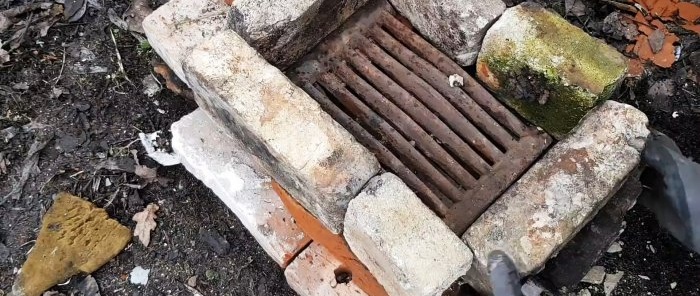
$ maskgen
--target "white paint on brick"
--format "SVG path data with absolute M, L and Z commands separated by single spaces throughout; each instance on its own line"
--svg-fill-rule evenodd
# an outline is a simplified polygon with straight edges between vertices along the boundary
M 151 46 L 176 74 L 182 80 L 186 82 L 182 66 L 184 59 L 193 47 L 206 40 L 226 27 L 226 17 L 229 7 L 225 5 L 223 0 L 172 0 L 157 9 L 145 18 L 142 25 Z
M 438 295 L 448 288 L 452 283 L 467 272 L 472 261 L 472 254 L 469 248 L 395 175 L 386 173 L 371 180 L 361 194 L 350 202 L 346 216 L 344 235 L 352 250 L 384 287 L 390 295 Z
M 193 49 L 185 65 L 187 77 L 193 90 L 200 95 L 199 104 L 232 132 L 245 137 L 246 145 L 261 157 L 268 171 L 307 209 L 335 233 L 342 231 L 342 222 L 347 204 L 360 190 L 365 183 L 379 171 L 379 164 L 374 156 L 326 113 L 320 107 L 316 101 L 294 84 L 279 70 L 267 62 L 237 34 L 231 31 L 224 31 Z
M 285 276 L 290 287 L 301 296 L 346 296 L 351 295 L 362 296 L 367 294 L 362 290 L 352 281 L 348 283 L 336 283 L 335 271 L 343 268 L 342 263 L 336 258 L 324 247 L 319 244 L 314 242 L 309 245 L 285 270 Z
M 173 150 L 179 155 L 184 166 L 216 194 L 234 213 L 262 247 L 278 264 L 283 265 L 289 257 L 295 255 L 307 240 L 304 233 L 296 226 L 279 197 L 270 186 L 271 178 L 260 172 L 258 160 L 244 150 L 239 143 L 213 122 L 203 110 L 198 109 L 171 125 Z
M 463 238 L 474 252 L 474 266 L 468 274 L 470 283 L 483 291 L 488 291 L 487 259 L 490 252 L 500 249 L 512 257 L 521 274 L 531 274 L 539 271 L 550 257 L 555 255 L 598 211 L 613 196 L 630 173 L 640 163 L 640 152 L 649 133 L 647 126 L 648 120 L 642 112 L 628 105 L 608 101 L 589 114 L 570 136 L 558 143 L 517 182 L 496 201 L 466 232 Z

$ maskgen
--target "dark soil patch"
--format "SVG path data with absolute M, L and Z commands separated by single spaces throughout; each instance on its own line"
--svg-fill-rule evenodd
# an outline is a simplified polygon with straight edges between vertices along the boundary
M 191 295 L 184 285 L 191 276 L 198 276 L 196 289 L 206 295 L 294 295 L 286 283 L 281 268 L 268 257 L 238 220 L 214 194 L 180 166 L 158 168 L 158 174 L 172 180 L 166 187 L 154 183 L 141 190 L 129 188 L 124 184 L 138 184 L 141 180 L 131 173 L 95 169 L 107 159 L 127 159 L 132 157 L 129 150 L 136 149 L 140 163 L 153 167 L 158 166 L 146 156 L 139 142 L 134 142 L 139 132 L 168 131 L 171 123 L 198 107 L 195 103 L 164 90 L 151 98 L 142 93 L 141 79 L 152 73 L 152 62 L 158 58 L 152 51 L 145 49 L 130 33 L 118 30 L 107 18 L 107 9 L 114 9 L 119 15 L 127 9 L 130 1 L 100 1 L 104 9 L 91 8 L 78 23 L 65 24 L 60 22 L 48 31 L 48 35 L 38 40 L 29 40 L 12 55 L 12 62 L 0 68 L 0 89 L 9 93 L 0 97 L 0 130 L 14 126 L 20 132 L 6 143 L 0 138 L 0 154 L 9 162 L 7 174 L 0 174 L 0 196 L 5 196 L 15 182 L 28 149 L 37 137 L 53 134 L 53 139 L 41 153 L 38 165 L 40 172 L 30 178 L 19 200 L 10 200 L 0 207 L 0 294 L 9 293 L 17 270 L 22 264 L 36 236 L 42 215 L 51 204 L 55 192 L 66 191 L 78 195 L 106 209 L 111 216 L 132 229 L 135 224 L 130 218 L 151 202 L 160 204 L 158 224 L 148 249 L 135 241 L 111 262 L 94 274 L 103 295 Z M 231 244 L 228 253 L 220 256 L 209 249 L 198 235 L 201 228 L 215 230 Z M 148 286 L 136 286 L 129 282 L 128 275 L 136 265 L 151 270 Z M 99 66 L 108 69 L 105 73 L 79 74 L 75 66 L 79 62 L 86 67 Z M 115 49 L 119 50 L 127 76 L 132 82 L 119 75 Z M 19 5 L 25 1 L 0 1 L 0 10 Z M 74 279 L 71 283 L 56 289 L 67 294 L 81 279 Z M 11 89 L 16 83 L 27 83 L 28 89 Z M 54 89 L 66 90 L 59 97 L 54 96 Z M 117 46 L 112 42 L 109 30 L 113 30 Z M 95 55 L 94 59 L 85 58 L 88 51 Z M 3 34 L 0 39 L 5 40 L 9 37 Z

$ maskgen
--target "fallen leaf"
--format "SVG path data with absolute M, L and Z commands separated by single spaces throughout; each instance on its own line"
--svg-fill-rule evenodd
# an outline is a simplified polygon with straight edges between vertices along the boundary
M 145 32 L 142 26 L 143 21 L 149 14 L 153 12 L 149 5 L 149 0 L 133 0 L 128 10 L 123 14 L 122 19 L 124 19 L 128 25 L 129 31 L 145 34 Z
M 134 173 L 138 176 L 145 180 L 147 183 L 151 183 L 157 181 L 158 178 L 157 169 L 153 168 L 150 168 L 144 165 L 135 165 L 134 168 Z
M 585 4 L 582 0 L 565 0 L 565 6 L 566 14 L 571 15 L 573 15 L 579 17 L 584 16 L 586 13 L 586 8 L 587 8 Z
M 665 35 L 661 30 L 657 29 L 650 35 L 649 36 L 649 43 L 654 54 L 658 53 L 662 48 L 664 44 L 665 39 Z
M 155 229 L 158 224 L 154 221 L 157 217 L 155 213 L 159 210 L 159 206 L 153 203 L 151 203 L 141 212 L 135 214 L 132 219 L 134 221 L 137 223 L 134 230 L 134 236 L 137 236 L 143 245 L 147 247 L 149 245 L 151 236 L 151 231 Z
M 700 6 L 697 5 L 692 3 L 686 2 L 681 2 L 677 4 L 678 9 L 678 13 L 680 17 L 689 22 L 693 23 L 697 20 L 700 19 Z
M 65 0 L 64 6 L 63 19 L 69 22 L 74 22 L 82 18 L 86 11 L 87 7 L 87 0 Z
M 0 49 L 0 65 L 1 65 L 10 61 L 10 57 L 9 53 L 5 50 L 1 48 Z

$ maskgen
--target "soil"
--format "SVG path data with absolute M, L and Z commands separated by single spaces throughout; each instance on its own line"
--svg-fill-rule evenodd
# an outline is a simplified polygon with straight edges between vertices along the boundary
M 76 23 L 59 23 L 53 26 L 45 37 L 25 42 L 12 56 L 12 61 L 0 68 L 0 89 L 11 93 L 0 97 L 0 130 L 15 126 L 20 131 L 8 142 L 0 141 L 0 152 L 9 163 L 7 174 L 0 174 L 0 197 L 8 193 L 19 175 L 25 156 L 36 138 L 53 137 L 38 159 L 39 173 L 30 178 L 19 200 L 10 200 L 0 207 L 0 243 L 9 249 L 9 256 L 3 257 L 0 249 L 0 295 L 9 293 L 17 271 L 21 266 L 37 235 L 42 215 L 52 203 L 52 198 L 57 192 L 66 191 L 82 197 L 106 209 L 110 216 L 132 229 L 136 225 L 130 218 L 150 203 L 159 203 L 158 224 L 148 248 L 135 240 L 119 255 L 93 275 L 103 295 L 192 295 L 184 286 L 190 277 L 197 276 L 196 289 L 204 295 L 294 295 L 286 282 L 281 268 L 267 256 L 240 222 L 212 192 L 180 166 L 158 168 L 158 175 L 172 180 L 164 186 L 154 182 L 139 190 L 125 184 L 142 184 L 143 180 L 131 173 L 97 168 L 107 160 L 128 160 L 132 158 L 129 150 L 135 149 L 141 164 L 153 167 L 159 166 L 147 157 L 140 143 L 136 141 L 139 132 L 167 131 L 172 123 L 195 109 L 197 104 L 165 89 L 150 99 L 143 91 L 142 78 L 152 74 L 152 64 L 159 60 L 154 52 L 145 48 L 128 32 L 118 29 L 108 20 L 107 9 L 114 9 L 118 16 L 127 9 L 130 1 L 99 1 L 103 9 L 88 8 L 86 15 Z M 226 255 L 218 256 L 199 235 L 201 228 L 217 231 L 232 246 Z M 80 63 L 89 66 L 102 66 L 108 69 L 107 73 L 77 74 L 73 66 L 85 57 L 80 56 L 81 49 L 87 49 L 95 55 L 94 59 Z M 148 283 L 145 287 L 131 284 L 127 276 L 137 265 L 150 270 Z M 69 284 L 53 289 L 68 295 L 82 279 L 74 278 Z M 0 11 L 19 5 L 25 2 L 0 0 Z M 120 54 L 126 76 L 120 74 L 116 49 Z M 68 91 L 57 98 L 52 95 L 55 87 Z M 27 82 L 28 89 L 11 89 L 14 84 Z M 110 28 L 114 31 L 117 46 L 112 42 Z M 10 36 L 0 35 L 0 39 L 5 40 Z
M 172 123 L 196 108 L 195 102 L 164 89 L 151 98 L 144 94 L 141 80 L 152 74 L 152 65 L 160 61 L 157 56 L 128 32 L 116 29 L 106 13 L 112 8 L 119 16 L 129 7 L 129 0 L 103 0 L 100 8 L 89 7 L 85 16 L 75 23 L 56 23 L 44 38 L 30 39 L 12 54 L 12 61 L 0 67 L 0 131 L 14 127 L 18 133 L 7 142 L 0 138 L 0 197 L 8 193 L 16 183 L 30 147 L 37 140 L 52 139 L 39 155 L 38 173 L 32 174 L 18 199 L 11 199 L 0 207 L 0 295 L 9 292 L 16 273 L 31 248 L 43 215 L 57 192 L 66 191 L 82 197 L 106 209 L 110 216 L 132 229 L 135 224 L 130 218 L 150 203 L 159 203 L 158 224 L 148 248 L 135 241 L 112 261 L 93 274 L 103 295 L 191 295 L 184 285 L 193 276 L 197 276 L 196 289 L 204 295 L 295 295 L 286 283 L 281 269 L 266 255 L 238 220 L 214 194 L 180 166 L 160 167 L 148 158 L 137 139 L 139 132 L 167 131 Z M 622 270 L 626 274 L 612 295 L 700 295 L 700 256 L 684 248 L 658 226 L 653 216 L 638 205 L 626 217 L 627 227 L 620 240 L 623 244 L 623 252 L 605 255 L 599 262 L 610 273 Z M 637 106 L 649 116 L 652 126 L 673 138 L 687 156 L 700 160 L 700 96 L 697 83 L 688 79 L 689 70 L 697 76 L 700 71 L 696 54 L 700 46 L 697 34 L 679 33 L 683 47 L 680 60 L 670 69 L 648 66 L 646 76 L 626 80 L 614 99 Z M 144 185 L 146 181 L 130 172 L 100 168 L 107 160 L 132 160 L 131 150 L 135 150 L 140 164 L 158 168 L 159 176 L 169 179 L 168 184 L 150 183 L 140 190 L 128 185 Z M 605 5 L 590 4 L 584 16 L 567 18 L 577 26 L 623 50 L 624 45 L 601 31 L 602 20 L 614 9 Z M 220 233 L 231 246 L 227 254 L 218 255 L 199 234 L 202 228 Z M 145 287 L 131 284 L 127 276 L 136 265 L 151 270 L 148 283 Z M 53 290 L 68 294 L 75 290 L 82 278 L 75 278 L 66 285 L 58 286 Z M 77 65 L 106 67 L 107 73 L 81 74 Z M 565 14 L 564 1 L 541 1 L 560 14 Z M 26 3 L 18 0 L 0 0 L 0 11 Z M 577 290 L 587 288 L 594 295 L 604 295 L 602 287 L 583 284 Z M 10 37 L 7 32 L 0 35 L 3 41 Z M 8 172 L 1 170 L 4 158 Z M 117 42 L 111 41 L 111 29 Z M 118 71 L 122 63 L 125 73 Z

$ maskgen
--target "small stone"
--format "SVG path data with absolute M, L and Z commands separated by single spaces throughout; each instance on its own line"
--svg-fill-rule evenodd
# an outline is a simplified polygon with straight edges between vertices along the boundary
M 608 296 L 613 292 L 624 275 L 624 272 L 620 271 L 613 274 L 607 274 L 604 283 L 603 282 L 605 295 Z
M 131 233 L 129 229 L 121 225 L 117 221 L 110 219 L 104 209 L 96 208 L 92 203 L 66 193 L 58 193 L 53 205 L 44 216 L 37 241 L 24 264 L 13 286 L 12 290 L 15 295 L 38 295 L 56 284 L 65 282 L 72 276 L 80 273 L 89 274 L 95 271 L 122 251 L 131 238 Z
M 643 279 L 648 281 L 649 280 L 651 279 L 647 276 L 643 275 L 638 275 L 639 278 Z
M 672 290 L 676 288 L 677 286 L 677 282 L 672 282 L 670 285 L 670 287 Z
M 230 246 L 229 242 L 215 230 L 211 230 L 200 228 L 199 233 L 199 239 L 203 242 L 208 246 L 210 250 L 214 251 L 217 255 L 221 256 L 225 255 L 229 252 Z
M 593 266 L 580 282 L 583 282 L 593 284 L 599 284 L 603 283 L 606 274 L 605 272 L 605 268 L 602 266 Z
M 622 247 L 620 243 L 616 242 L 613 242 L 610 246 L 607 251 L 607 253 L 617 253 L 622 251 Z
M 86 296 L 100 296 L 100 292 L 99 287 L 95 279 L 90 275 L 86 276 L 81 282 L 78 287 L 78 289 L 81 295 Z
M 194 276 L 189 277 L 187 281 L 187 285 L 191 287 L 196 287 L 197 283 L 197 277 L 196 275 Z
M 149 277 L 150 269 L 145 269 L 141 266 L 137 266 L 131 271 L 130 276 L 130 281 L 132 284 L 141 285 L 147 285 Z
M 462 0 L 432 0 L 428 6 L 424 0 L 391 0 L 391 2 L 400 13 L 409 20 L 412 25 L 438 48 L 459 64 L 466 67 L 475 63 L 484 35 L 489 27 L 505 10 L 506 6 L 501 0 L 484 0 L 480 1 Z
M 587 289 L 583 289 L 578 292 L 577 296 L 590 296 L 592 295 L 590 291 Z
M 448 80 L 450 87 L 460 87 L 464 86 L 464 77 L 461 76 L 457 74 L 453 74 L 449 76 Z
M 477 75 L 498 97 L 532 123 L 542 128 L 556 138 L 561 139 L 571 131 L 587 113 L 601 101 L 609 98 L 624 78 L 627 70 L 627 60 L 621 53 L 601 40 L 595 39 L 557 14 L 533 2 L 525 2 L 506 11 L 487 32 L 477 62 Z

